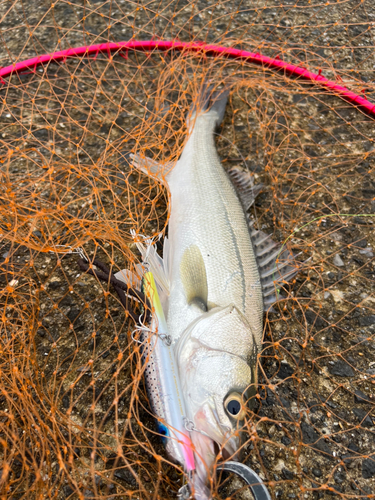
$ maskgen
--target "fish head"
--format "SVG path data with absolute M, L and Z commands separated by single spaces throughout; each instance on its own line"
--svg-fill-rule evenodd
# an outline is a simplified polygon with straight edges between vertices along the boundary
M 179 341 L 176 351 L 187 416 L 187 424 L 195 452 L 196 476 L 195 483 L 197 488 L 205 484 L 215 462 L 221 458 L 238 459 L 241 446 L 241 432 L 246 414 L 246 403 L 256 391 L 256 377 L 257 345 L 248 322 L 236 307 L 232 305 L 221 308 L 215 308 L 201 316 L 186 329 Z

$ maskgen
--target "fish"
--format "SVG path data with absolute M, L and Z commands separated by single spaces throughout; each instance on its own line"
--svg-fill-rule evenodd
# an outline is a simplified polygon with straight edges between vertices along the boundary
M 279 299 L 280 283 L 286 283 L 294 277 L 298 269 L 292 252 L 272 240 L 270 236 L 257 228 L 248 213 L 263 185 L 254 185 L 253 176 L 247 170 L 236 167 L 228 171 L 224 169 L 215 145 L 215 132 L 224 118 L 229 89 L 213 91 L 213 87 L 204 83 L 187 116 L 187 137 L 180 157 L 173 167 L 138 154 L 131 154 L 133 166 L 165 186 L 170 194 L 168 233 L 163 242 L 163 256 L 159 255 L 153 240 L 133 234 L 144 263 L 155 280 L 178 373 L 184 408 L 184 427 L 188 433 L 194 456 L 194 466 L 186 467 L 186 461 L 176 438 L 168 440 L 167 451 L 171 458 L 183 465 L 188 472 L 190 492 L 198 500 L 211 499 L 209 480 L 218 458 L 239 460 L 247 407 L 257 392 L 257 364 L 262 345 L 264 311 Z M 162 369 L 156 367 L 156 359 L 149 347 L 146 356 L 146 383 L 152 408 L 159 423 L 164 423 L 164 435 L 168 427 L 165 402 L 168 397 L 163 391 Z M 116 277 L 128 283 L 141 282 L 146 267 L 139 265 L 134 276 L 129 270 L 117 272 Z M 155 366 L 158 373 L 157 380 L 147 373 L 155 374 Z

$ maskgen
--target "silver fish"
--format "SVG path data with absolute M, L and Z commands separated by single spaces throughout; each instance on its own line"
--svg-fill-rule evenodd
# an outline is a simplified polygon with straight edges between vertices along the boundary
M 224 116 L 228 92 L 212 94 L 211 89 L 205 86 L 187 118 L 189 134 L 181 156 L 173 169 L 137 155 L 132 156 L 134 166 L 168 186 L 171 198 L 168 238 L 164 239 L 163 259 L 158 255 L 154 246 L 148 242 L 144 244 L 138 240 L 138 247 L 154 275 L 165 315 L 179 373 L 186 414 L 185 424 L 193 444 L 195 460 L 195 470 L 191 477 L 190 489 L 197 500 L 211 499 L 207 479 L 219 454 L 225 458 L 238 459 L 238 451 L 241 445 L 240 432 L 246 412 L 246 404 L 255 393 L 257 384 L 257 355 L 261 350 L 264 308 L 276 301 L 278 296 L 277 283 L 291 278 L 296 272 L 292 255 L 275 243 L 265 233 L 254 229 L 247 212 L 262 186 L 253 186 L 253 179 L 248 172 L 233 168 L 228 174 L 223 168 L 215 146 L 214 133 Z M 156 389 L 155 380 L 149 393 L 153 408 L 158 417 L 163 418 L 160 401 L 166 396 Z M 174 443 L 169 441 L 167 449 L 172 458 L 183 464 L 183 459 Z

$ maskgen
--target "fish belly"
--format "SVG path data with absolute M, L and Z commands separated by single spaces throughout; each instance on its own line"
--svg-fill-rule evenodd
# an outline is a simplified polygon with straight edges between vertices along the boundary
M 180 264 L 185 251 L 194 244 L 200 249 L 206 269 L 209 307 L 233 304 L 248 320 L 257 344 L 261 344 L 262 330 L 263 302 L 258 268 L 251 241 L 245 213 L 233 186 L 222 166 L 214 144 L 213 126 L 210 122 L 209 113 L 196 119 L 195 126 L 179 160 L 168 180 L 171 196 L 171 209 L 168 236 L 170 242 L 171 256 L 170 294 L 168 308 L 168 327 L 173 339 L 177 340 L 188 325 L 202 312 L 188 305 L 180 271 Z

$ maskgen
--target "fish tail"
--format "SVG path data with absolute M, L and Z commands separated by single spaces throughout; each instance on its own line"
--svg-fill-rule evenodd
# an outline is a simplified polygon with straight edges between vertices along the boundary
M 197 97 L 191 107 L 187 116 L 187 124 L 190 131 L 193 126 L 196 118 L 207 113 L 214 122 L 216 129 L 220 125 L 224 117 L 227 102 L 229 93 L 229 89 L 225 89 L 217 91 L 213 91 L 213 85 L 208 85 L 205 81 Z

